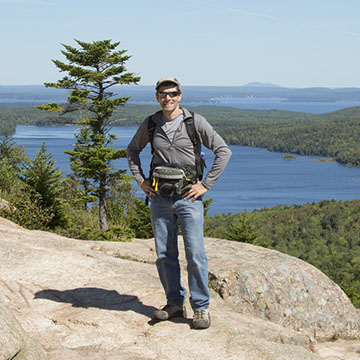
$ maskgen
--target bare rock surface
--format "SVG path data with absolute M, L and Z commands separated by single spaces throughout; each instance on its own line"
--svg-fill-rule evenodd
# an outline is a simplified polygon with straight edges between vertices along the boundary
M 8 308 L 4 305 L 0 303 L 0 353 L 1 359 L 10 359 L 15 360 L 19 359 L 28 360 L 41 360 L 46 358 L 45 352 L 38 343 L 31 338 L 24 330 Z
M 154 264 L 155 258 L 153 240 L 137 240 L 127 243 L 97 242 L 68 239 L 51 233 L 26 230 L 0 217 L 0 294 L 3 301 L 30 337 L 36 340 L 44 349 L 48 359 L 103 359 L 146 360 L 209 359 L 263 360 L 358 359 L 360 341 L 347 341 L 319 343 L 315 339 L 327 338 L 334 330 L 346 337 L 357 332 L 358 314 L 338 287 L 313 267 L 298 260 L 280 253 L 248 245 L 213 239 L 206 239 L 211 276 L 212 298 L 211 308 L 212 328 L 200 331 L 191 328 L 191 319 L 178 319 L 157 323 L 151 322 L 151 315 L 156 307 L 164 304 L 164 297 Z M 330 315 L 328 308 L 334 302 L 343 309 L 348 326 L 344 327 L 341 322 L 341 314 Z M 309 301 L 310 318 L 305 316 L 305 311 L 295 308 Z M 2 319 L 4 315 L 0 312 L 0 340 L 5 338 Z M 0 360 L 11 359 L 0 347 Z M 296 298 L 292 298 L 290 286 L 295 292 Z M 321 298 L 317 293 L 322 285 Z M 191 310 L 187 302 L 188 312 L 191 316 Z M 316 285 L 309 284 L 316 279 Z
M 229 242 L 225 240 L 216 240 L 211 246 L 212 262 L 211 260 L 212 285 L 222 297 L 233 304 L 234 310 L 254 315 L 293 329 L 317 340 L 330 340 L 334 338 L 360 338 L 360 310 L 355 309 L 346 295 L 339 286 L 312 265 L 293 257 L 274 251 L 242 243 Z

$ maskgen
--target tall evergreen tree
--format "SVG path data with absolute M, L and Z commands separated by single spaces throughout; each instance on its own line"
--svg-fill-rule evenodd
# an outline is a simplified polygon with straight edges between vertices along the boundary
M 109 40 L 97 41 L 90 43 L 75 40 L 80 47 L 77 48 L 62 44 L 65 49 L 61 51 L 69 63 L 58 60 L 52 60 L 59 70 L 68 74 L 64 78 L 55 83 L 46 83 L 44 86 L 71 90 L 68 100 L 68 104 L 64 109 L 58 104 L 49 104 L 41 106 L 42 110 L 67 112 L 78 110 L 85 111 L 90 132 L 90 146 L 78 149 L 73 155 L 79 159 L 82 152 L 86 159 L 87 168 L 86 175 L 96 186 L 95 194 L 98 200 L 99 208 L 99 223 L 102 230 L 108 230 L 106 203 L 107 190 L 112 170 L 111 165 L 112 161 L 125 156 L 125 150 L 115 150 L 112 145 L 115 135 L 109 133 L 111 126 L 111 120 L 113 112 L 118 106 L 122 106 L 128 101 L 129 97 L 116 98 L 109 89 L 116 85 L 135 84 L 139 82 L 141 78 L 127 71 L 125 64 L 131 57 L 126 54 L 127 50 L 115 50 L 120 43 Z

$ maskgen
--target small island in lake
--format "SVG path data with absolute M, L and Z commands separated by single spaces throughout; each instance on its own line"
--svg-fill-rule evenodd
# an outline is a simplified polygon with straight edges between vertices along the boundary
M 299 160 L 299 158 L 297 158 L 294 156 L 288 153 L 283 153 L 283 159 L 286 160 Z
M 331 158 L 317 158 L 313 159 L 305 158 L 298 158 L 291 154 L 287 153 L 283 153 L 283 159 L 286 160 L 303 160 L 310 161 L 327 162 L 335 162 L 337 161 Z

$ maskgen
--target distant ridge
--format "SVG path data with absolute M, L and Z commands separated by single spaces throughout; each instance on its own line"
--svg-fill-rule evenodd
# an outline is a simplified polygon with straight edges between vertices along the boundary
M 326 114 L 328 118 L 334 117 L 339 118 L 337 117 L 341 116 L 345 118 L 359 118 L 360 116 L 360 106 L 353 106 L 355 107 L 350 107 L 327 113 L 328 114 Z
M 247 87 L 264 87 L 268 88 L 271 87 L 282 88 L 282 86 L 276 84 L 268 83 L 255 82 L 252 82 L 248 83 L 242 86 Z

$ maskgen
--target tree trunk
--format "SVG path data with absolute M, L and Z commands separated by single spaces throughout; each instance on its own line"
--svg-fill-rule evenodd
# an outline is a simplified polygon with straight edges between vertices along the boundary
M 100 229 L 105 231 L 108 230 L 107 216 L 106 199 L 106 192 L 107 194 L 106 187 L 106 183 L 105 176 L 103 175 L 100 181 L 99 198 L 99 219 Z

